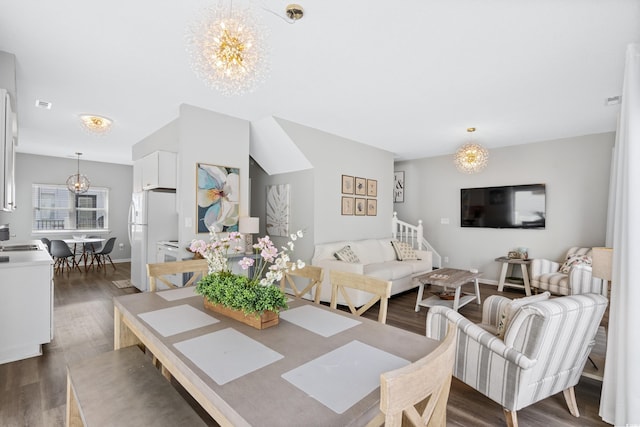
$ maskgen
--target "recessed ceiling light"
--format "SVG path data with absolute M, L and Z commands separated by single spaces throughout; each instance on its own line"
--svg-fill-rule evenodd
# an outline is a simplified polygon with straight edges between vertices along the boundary
M 52 106 L 52 103 L 50 102 L 40 100 L 36 100 L 35 102 L 35 106 L 38 108 L 41 108 L 50 110 Z

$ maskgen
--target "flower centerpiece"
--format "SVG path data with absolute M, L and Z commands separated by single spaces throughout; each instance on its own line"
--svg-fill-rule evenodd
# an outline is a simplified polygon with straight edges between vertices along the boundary
M 237 263 L 247 274 L 234 274 L 231 259 L 245 250 L 242 246 L 243 236 L 237 232 L 231 232 L 223 237 L 212 231 L 209 242 L 201 240 L 193 240 L 190 246 L 191 251 L 199 254 L 207 261 L 209 273 L 197 283 L 196 292 L 204 296 L 205 307 L 237 319 L 260 329 L 278 324 L 279 319 L 278 314 L 280 310 L 287 308 L 287 299 L 284 293 L 276 283 L 281 280 L 285 272 L 299 268 L 303 268 L 305 264 L 301 261 L 291 262 L 290 255 L 294 248 L 294 241 L 303 236 L 302 230 L 292 235 L 286 246 L 278 249 L 268 236 L 259 239 L 253 246 L 256 256 L 252 257 L 245 256 Z

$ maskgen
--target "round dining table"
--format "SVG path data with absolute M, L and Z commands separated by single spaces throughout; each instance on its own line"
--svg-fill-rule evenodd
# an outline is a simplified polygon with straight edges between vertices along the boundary
M 93 255 L 89 263 L 87 258 L 95 253 L 95 248 L 93 244 L 97 243 L 101 243 L 106 240 L 103 238 L 95 237 L 91 237 L 77 238 L 74 237 L 66 239 L 61 239 L 69 246 L 73 245 L 72 252 L 77 255 L 79 252 L 77 246 L 79 244 L 81 244 L 81 248 L 80 259 L 83 262 L 85 271 L 93 265 L 94 257 L 93 259 Z M 87 244 L 91 244 L 91 249 L 89 253 L 87 251 Z

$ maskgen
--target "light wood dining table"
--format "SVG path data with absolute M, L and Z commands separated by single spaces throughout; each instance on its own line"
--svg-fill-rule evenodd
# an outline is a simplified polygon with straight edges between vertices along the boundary
M 192 287 L 159 292 L 133 294 L 114 298 L 114 349 L 140 344 L 147 348 L 196 401 L 222 426 L 364 426 L 379 413 L 380 390 L 379 383 L 380 374 L 415 361 L 434 350 L 439 343 L 424 336 L 300 299 L 290 299 L 288 310 L 281 311 L 279 324 L 261 331 L 203 308 L 203 297 L 195 294 Z

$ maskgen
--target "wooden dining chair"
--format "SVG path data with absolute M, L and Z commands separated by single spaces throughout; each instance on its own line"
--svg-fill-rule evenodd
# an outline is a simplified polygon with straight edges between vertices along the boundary
M 202 277 L 208 273 L 208 267 L 206 259 L 189 260 L 161 263 L 147 264 L 147 272 L 149 279 L 149 291 L 154 293 L 157 289 L 157 281 L 161 282 L 170 288 L 177 288 L 167 276 L 186 273 L 193 273 L 190 279 L 186 282 L 184 286 L 193 286 Z
M 449 395 L 455 357 L 457 327 L 449 321 L 447 334 L 444 339 L 433 352 L 413 363 L 398 369 L 381 374 L 381 392 L 380 407 L 381 413 L 369 423 L 367 427 L 379 426 L 392 427 L 397 427 L 410 425 L 416 427 L 435 427 L 446 426 L 446 408 Z
M 309 265 L 305 265 L 305 267 L 287 271 L 284 275 L 280 283 L 281 289 L 284 293 L 287 283 L 290 288 L 294 296 L 300 298 L 313 291 L 313 299 L 316 304 L 319 304 L 320 298 L 321 287 L 324 276 L 324 270 L 320 267 Z M 294 279 L 297 277 L 308 279 L 308 282 L 305 288 L 299 291 Z
M 376 278 L 355 273 L 332 270 L 330 272 L 330 278 L 332 289 L 330 307 L 336 310 L 337 306 L 338 292 L 340 292 L 351 312 L 356 315 L 360 316 L 377 302 L 380 301 L 380 305 L 378 319 L 379 323 L 386 323 L 388 300 L 390 296 L 391 286 L 391 282 Z M 353 289 L 363 291 L 373 295 L 371 299 L 359 308 L 355 307 L 350 298 L 347 289 Z

